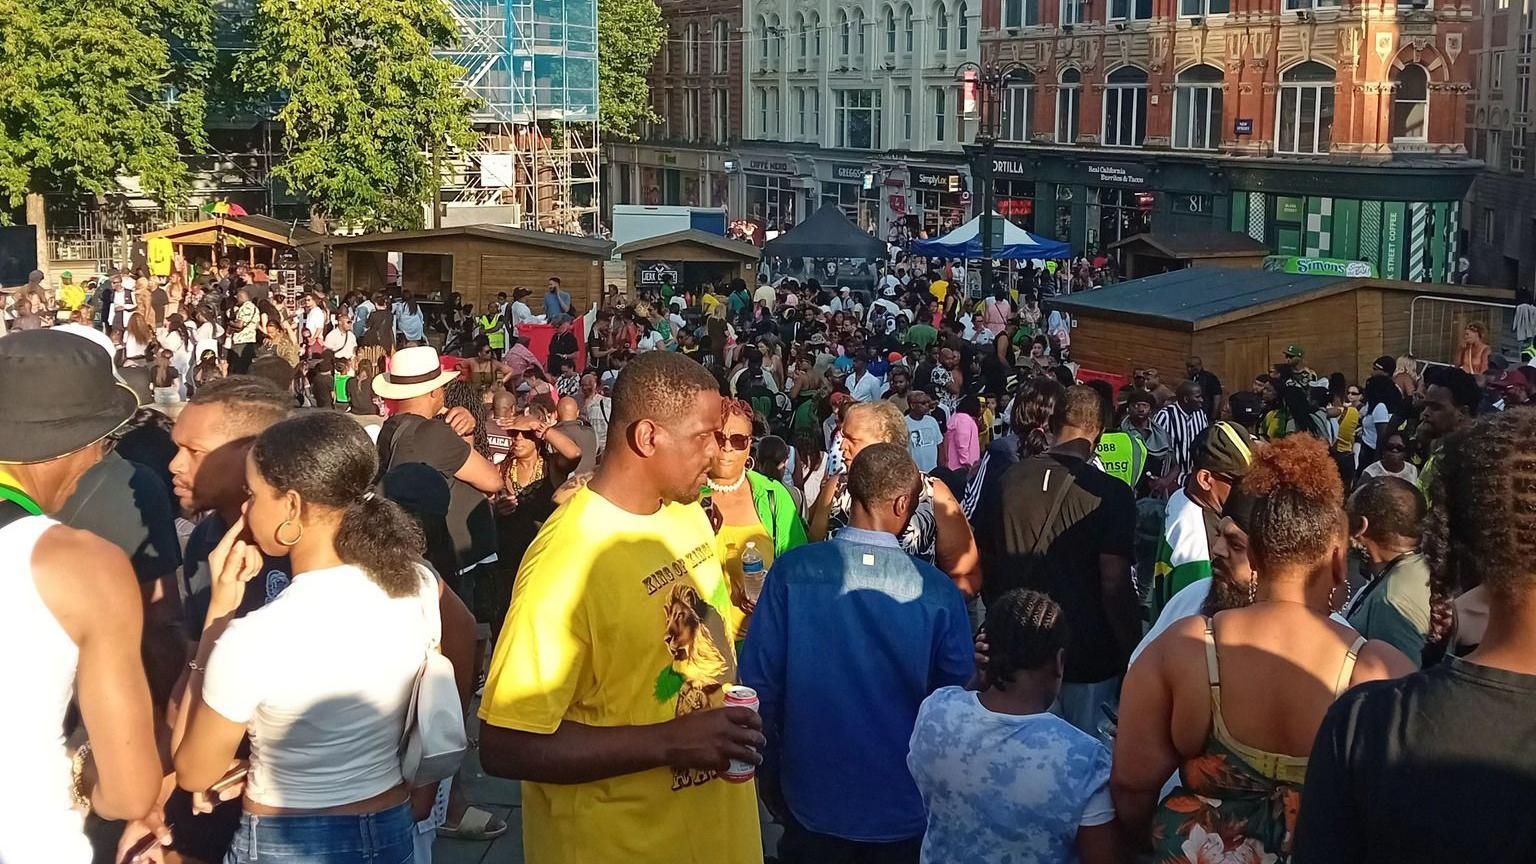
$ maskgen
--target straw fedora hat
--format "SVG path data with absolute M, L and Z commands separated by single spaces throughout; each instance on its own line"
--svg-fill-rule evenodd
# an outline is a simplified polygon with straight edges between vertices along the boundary
M 373 390 L 379 397 L 396 400 L 412 398 L 437 390 L 457 378 L 459 372 L 443 370 L 438 353 L 432 346 L 418 346 L 398 350 L 391 359 L 389 371 L 377 377 L 373 383 Z

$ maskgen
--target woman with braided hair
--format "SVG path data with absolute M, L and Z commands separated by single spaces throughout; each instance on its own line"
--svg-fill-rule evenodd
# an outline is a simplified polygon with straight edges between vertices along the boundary
M 1193 615 L 1176 622 L 1148 646 L 1125 677 L 1113 770 L 1114 802 L 1130 836 L 1151 845 L 1157 860 L 1289 862 L 1295 821 L 1315 732 L 1330 704 L 1352 685 L 1411 673 L 1417 666 L 1388 643 L 1367 640 L 1329 615 L 1346 600 L 1348 534 L 1341 479 L 1327 445 L 1311 435 L 1294 435 L 1258 450 L 1240 488 L 1255 499 L 1249 527 L 1249 557 L 1254 570 L 1249 604 L 1210 615 Z M 1160 789 L 1173 769 L 1179 768 L 1181 785 L 1159 805 Z
M 1061 688 L 1067 642 L 1066 622 L 1060 607 L 1044 593 L 1014 588 L 987 608 L 987 663 L 978 673 L 979 692 L 955 687 L 940 688 L 928 697 L 919 709 L 907 761 L 927 810 L 927 827 L 922 848 L 922 862 L 1079 862 L 1094 864 L 1123 860 L 1118 826 L 1109 792 L 1110 755 L 1099 741 L 1049 711 Z
M 1487 598 L 1487 623 L 1475 650 L 1403 679 L 1355 688 L 1329 710 L 1315 740 L 1297 831 L 1296 861 L 1311 864 L 1395 862 L 1508 862 L 1533 860 L 1536 848 L 1529 821 L 1536 804 L 1536 711 L 1536 566 L 1530 554 L 1536 534 L 1536 411 L 1522 408 L 1486 416 L 1448 437 L 1441 449 L 1423 547 L 1438 593 L 1478 584 Z

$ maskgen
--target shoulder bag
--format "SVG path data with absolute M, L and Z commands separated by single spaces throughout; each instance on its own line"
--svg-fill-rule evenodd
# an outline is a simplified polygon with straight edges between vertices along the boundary
M 437 584 L 434 578 L 424 582 L 420 602 L 428 635 L 423 662 L 417 672 L 407 708 L 400 748 L 402 777 L 413 789 L 450 778 L 457 770 L 468 749 L 463 713 L 452 664 L 440 651 L 441 623 L 435 601 Z

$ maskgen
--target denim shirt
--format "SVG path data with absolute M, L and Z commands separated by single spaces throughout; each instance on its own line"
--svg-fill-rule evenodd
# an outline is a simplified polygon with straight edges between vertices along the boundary
M 971 636 L 963 597 L 947 576 L 932 565 L 906 554 L 895 536 L 849 526 L 834 539 L 792 549 L 774 563 L 758 601 L 741 658 L 741 681 L 758 691 L 767 744 L 764 771 L 765 783 L 779 777 L 785 801 L 795 818 L 810 831 L 862 842 L 889 842 L 921 836 L 927 823 L 922 800 L 906 764 L 908 745 L 921 701 L 940 687 L 964 683 L 974 670 Z

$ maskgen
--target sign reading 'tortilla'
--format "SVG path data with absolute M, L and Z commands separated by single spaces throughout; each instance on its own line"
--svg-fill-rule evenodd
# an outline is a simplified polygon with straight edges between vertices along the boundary
M 1086 162 L 1081 165 L 1088 177 L 1085 182 L 1089 185 L 1104 186 L 1121 186 L 1138 187 L 1147 185 L 1146 171 L 1142 166 L 1120 163 L 1107 163 Z

